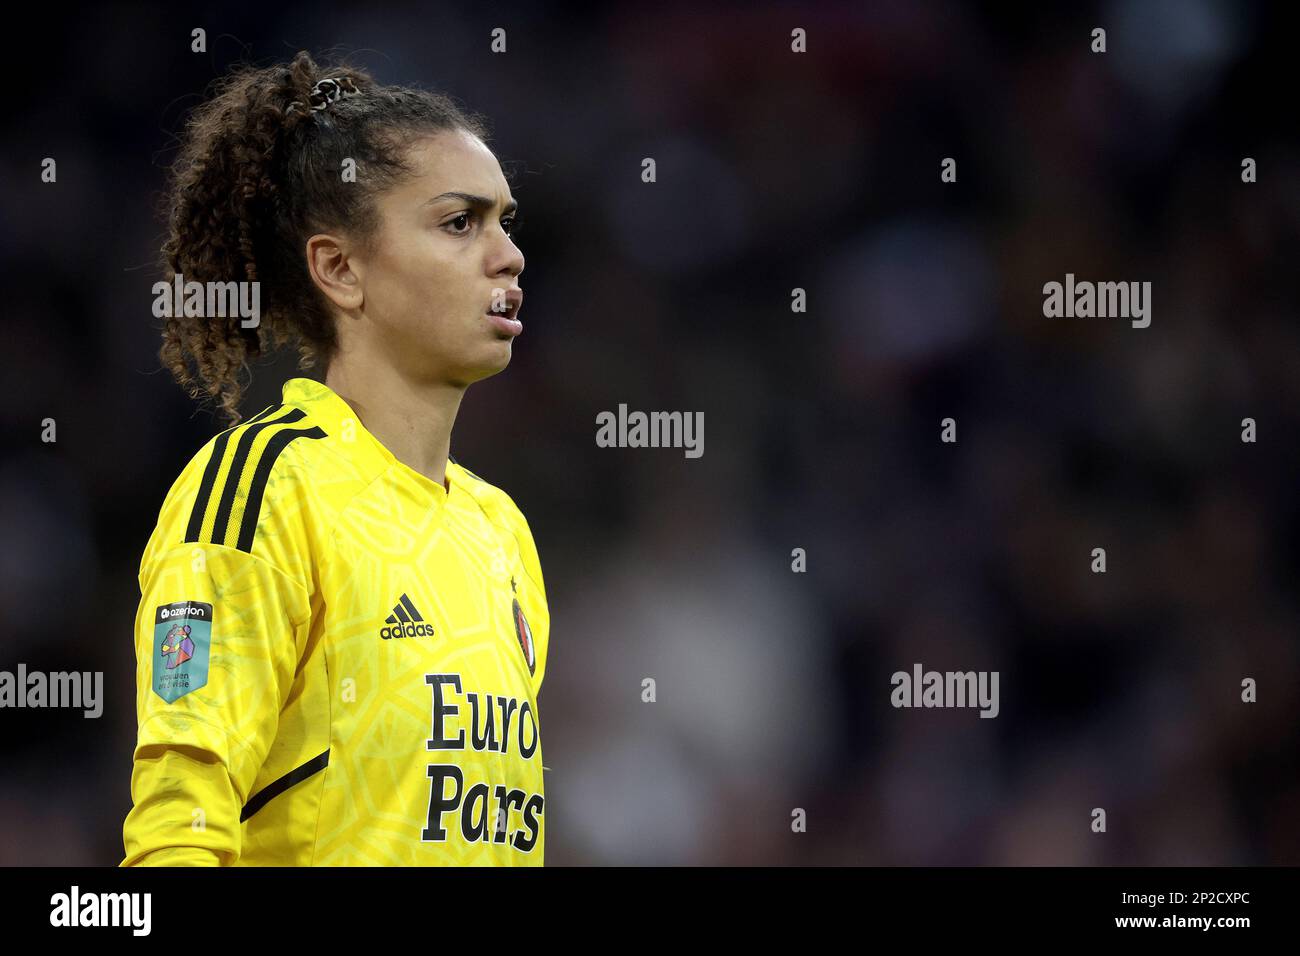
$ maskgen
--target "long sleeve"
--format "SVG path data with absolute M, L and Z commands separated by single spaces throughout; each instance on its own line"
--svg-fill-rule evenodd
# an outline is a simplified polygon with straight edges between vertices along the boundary
M 123 828 L 125 857 L 120 865 L 231 865 L 240 858 L 241 812 L 277 732 L 278 724 L 305 642 L 310 612 L 308 594 L 303 586 L 257 555 L 221 545 L 187 543 L 158 555 L 141 570 L 142 597 L 136 619 L 138 733 L 131 776 L 132 807 Z

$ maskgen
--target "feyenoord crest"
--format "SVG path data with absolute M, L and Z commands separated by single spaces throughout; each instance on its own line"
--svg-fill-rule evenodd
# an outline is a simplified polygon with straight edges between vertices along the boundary
M 529 668 L 530 675 L 535 675 L 535 649 L 533 635 L 517 598 L 513 602 L 513 614 L 517 637 Z

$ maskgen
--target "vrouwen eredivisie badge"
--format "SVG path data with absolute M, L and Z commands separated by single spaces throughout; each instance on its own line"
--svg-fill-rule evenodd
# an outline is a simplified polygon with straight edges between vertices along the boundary
M 170 704 L 187 693 L 205 685 L 208 679 L 213 608 L 211 604 L 192 601 L 184 601 L 159 607 L 156 611 L 153 647 L 153 691 Z

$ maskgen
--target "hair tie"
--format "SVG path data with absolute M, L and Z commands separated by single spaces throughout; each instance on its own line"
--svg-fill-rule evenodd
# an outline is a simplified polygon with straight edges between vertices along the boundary
M 311 111 L 317 111 L 324 110 L 331 104 L 345 95 L 359 93 L 350 77 L 344 76 L 322 79 L 316 83 L 310 95 Z

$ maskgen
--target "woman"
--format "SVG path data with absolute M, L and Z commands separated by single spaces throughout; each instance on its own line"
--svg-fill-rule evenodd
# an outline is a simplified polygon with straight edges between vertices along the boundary
M 170 234 L 163 248 L 170 283 L 256 282 L 257 320 L 204 309 L 201 295 L 168 312 L 160 356 L 195 398 L 210 397 L 237 424 L 211 439 L 187 464 L 167 495 L 139 568 L 142 597 L 136 621 L 138 735 L 122 865 L 541 865 L 544 851 L 544 800 L 537 695 L 545 672 L 549 619 L 538 555 L 526 520 L 509 497 L 449 458 L 450 435 L 466 387 L 507 367 L 517 334 L 523 257 L 511 238 L 516 206 L 481 122 L 436 93 L 377 85 L 361 69 L 318 67 L 304 51 L 287 66 L 233 71 L 187 125 L 167 196 Z M 240 423 L 238 374 L 249 358 L 289 342 L 324 369 L 323 383 L 296 377 L 284 384 L 282 402 Z

